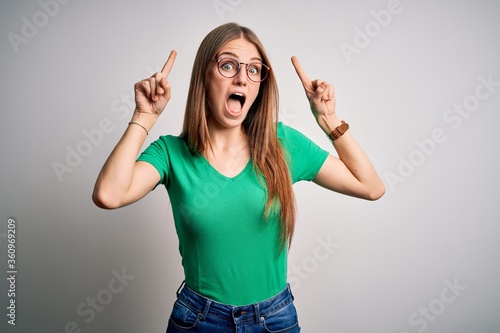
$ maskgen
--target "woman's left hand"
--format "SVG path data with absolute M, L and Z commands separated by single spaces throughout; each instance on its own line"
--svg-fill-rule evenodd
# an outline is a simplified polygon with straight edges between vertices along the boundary
M 334 145 L 339 157 L 335 157 L 331 155 L 326 160 L 313 181 L 323 187 L 341 193 L 370 200 L 375 200 L 379 198 L 383 195 L 385 188 L 380 178 L 367 156 L 351 135 L 350 133 L 346 133 L 339 139 L 334 141 Z M 311 109 L 319 125 L 327 135 L 341 123 L 335 112 L 335 102 L 334 89 L 332 85 L 322 80 L 317 80 L 311 81 L 295 56 L 291 60 L 301 81 L 310 104 Z
M 310 104 L 311 110 L 319 124 L 321 122 L 320 118 L 327 116 L 335 116 L 335 102 L 334 87 L 327 82 L 319 79 L 311 81 L 299 62 L 297 58 L 294 55 L 291 59 L 293 65 L 301 81 Z

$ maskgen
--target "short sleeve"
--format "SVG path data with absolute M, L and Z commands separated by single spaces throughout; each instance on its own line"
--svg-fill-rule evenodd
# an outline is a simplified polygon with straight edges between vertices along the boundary
M 140 155 L 137 159 L 137 161 L 143 161 L 149 163 L 154 166 L 157 170 L 160 176 L 160 180 L 158 184 L 162 184 L 166 185 L 168 181 L 168 177 L 169 173 L 170 163 L 167 150 L 167 137 L 161 136 L 159 139 L 151 143 Z
M 278 137 L 287 154 L 287 159 L 290 170 L 293 183 L 303 180 L 311 181 L 316 176 L 329 154 L 328 152 L 320 147 L 300 132 L 292 128 L 281 123 L 278 123 Z

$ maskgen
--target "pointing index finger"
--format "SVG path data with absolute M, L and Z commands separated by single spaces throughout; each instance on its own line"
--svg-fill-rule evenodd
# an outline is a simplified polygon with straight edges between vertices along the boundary
M 169 74 L 172 68 L 177 54 L 175 50 L 172 50 L 170 54 L 161 71 L 161 73 L 165 75 L 166 78 Z
M 311 81 L 305 72 L 305 71 L 299 62 L 296 56 L 292 56 L 291 60 L 294 67 L 304 87 L 304 88 L 308 88 L 309 85 L 310 87 Z

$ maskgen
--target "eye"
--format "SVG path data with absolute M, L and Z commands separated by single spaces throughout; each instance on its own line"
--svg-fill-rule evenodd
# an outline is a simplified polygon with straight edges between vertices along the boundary
M 225 71 L 234 71 L 237 67 L 236 63 L 234 61 L 225 59 L 220 61 L 220 68 Z
M 261 73 L 262 65 L 259 63 L 252 63 L 248 65 L 248 73 L 252 75 L 259 75 Z

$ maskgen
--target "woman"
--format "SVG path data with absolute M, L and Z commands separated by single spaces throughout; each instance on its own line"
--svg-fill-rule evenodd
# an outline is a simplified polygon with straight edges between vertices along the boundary
M 220 26 L 209 33 L 202 42 L 195 59 L 188 96 L 182 134 L 178 136 L 163 136 L 153 143 L 136 159 L 146 136 L 168 103 L 172 93 L 167 78 L 177 54 L 173 50 L 162 70 L 151 77 L 135 84 L 136 109 L 127 129 L 101 170 L 94 189 L 93 200 L 101 208 L 112 209 L 138 201 L 159 184 L 166 185 L 171 202 L 185 277 L 185 284 L 178 296 L 169 321 L 167 332 L 300 332 L 291 291 L 286 281 L 288 248 L 293 235 L 295 219 L 295 204 L 292 184 L 300 180 L 308 180 L 333 191 L 374 201 L 384 194 L 384 186 L 368 158 L 336 114 L 333 87 L 325 81 L 309 79 L 294 56 L 292 62 L 302 83 L 319 127 L 332 139 L 339 158 L 332 156 L 295 130 L 276 122 L 278 114 L 278 91 L 275 77 L 263 46 L 252 31 L 235 23 Z

